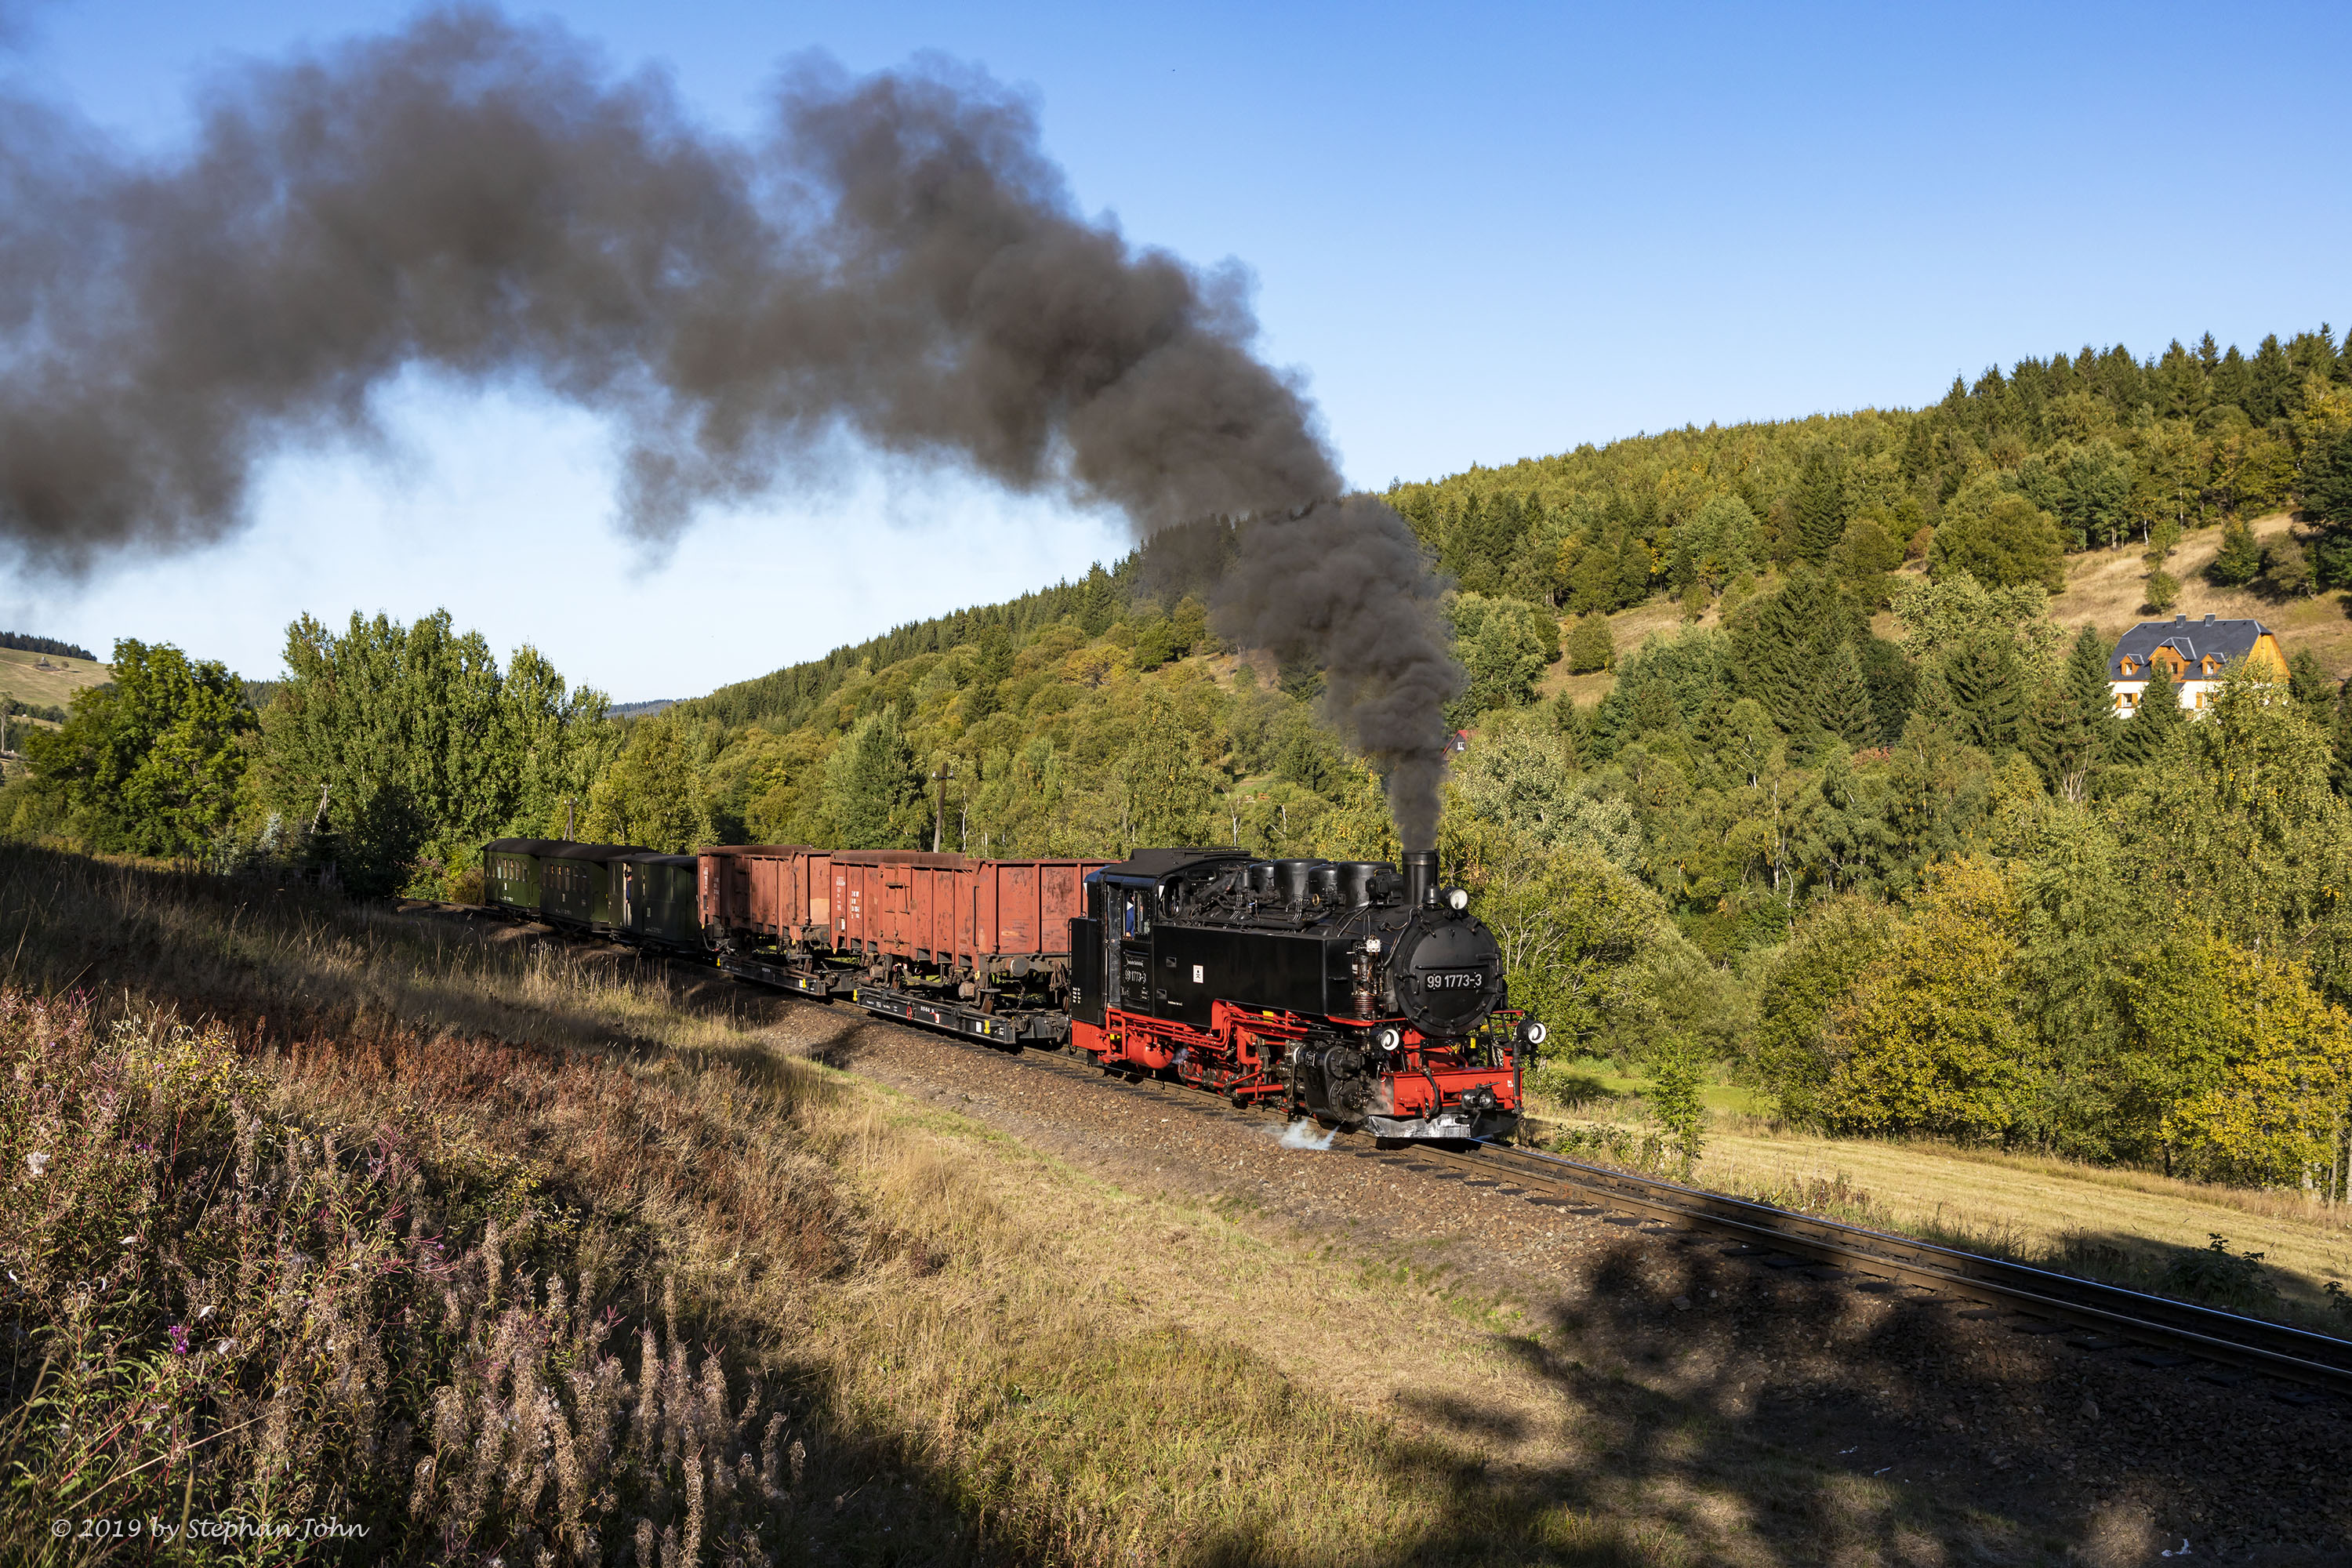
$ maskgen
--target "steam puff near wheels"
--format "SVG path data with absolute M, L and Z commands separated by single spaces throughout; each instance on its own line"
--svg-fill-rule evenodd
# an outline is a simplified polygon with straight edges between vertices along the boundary
M 831 851 L 806 846 L 718 847 L 687 858 L 632 847 L 507 838 L 484 847 L 484 904 L 496 911 L 662 950 L 703 954 L 741 979 L 1000 1044 L 1075 1047 L 1108 1071 L 1175 1079 L 1244 1105 L 1391 1139 L 1465 1140 L 1508 1137 L 1520 1122 L 1526 1066 L 1545 1037 L 1544 1026 L 1508 1008 L 1501 949 L 1459 890 L 1438 888 L 1434 852 L 1408 853 L 1402 869 L 1383 861 L 1259 860 L 1238 849 L 1145 848 L 1123 861 L 990 860 L 918 851 Z

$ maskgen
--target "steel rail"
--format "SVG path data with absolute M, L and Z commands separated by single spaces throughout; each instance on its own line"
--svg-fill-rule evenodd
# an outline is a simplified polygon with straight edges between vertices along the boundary
M 1472 1152 L 1407 1150 L 1397 1152 L 1507 1180 L 1513 1185 L 1591 1193 L 1592 1207 L 1624 1209 L 1853 1271 L 1924 1287 L 1958 1300 L 1973 1300 L 2133 1342 L 2184 1352 L 2204 1360 L 2352 1394 L 2352 1342 L 2319 1333 L 1735 1197 L 1538 1152 L 1486 1144 Z
M 1944 1305 L 1980 1304 L 2230 1367 L 2352 1395 L 2352 1341 L 2107 1284 L 1537 1151 L 1484 1142 L 1468 1152 L 1420 1144 L 1350 1152 L 1405 1168 L 1459 1169 L 1525 1190 L 1590 1194 L 1580 1205 L 1591 1211 L 1625 1210 L 1829 1267 L 1929 1289 Z M 1023 1052 L 1033 1064 L 1075 1079 L 1112 1080 L 1112 1086 L 1226 1120 L 1269 1123 L 1184 1088 L 1088 1068 L 1056 1053 Z

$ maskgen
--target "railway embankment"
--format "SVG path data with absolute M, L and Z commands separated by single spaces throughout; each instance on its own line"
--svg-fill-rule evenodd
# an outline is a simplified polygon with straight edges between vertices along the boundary
M 1732 1485 L 1717 1500 L 1759 1530 L 1790 1507 L 1832 1508 L 1842 1482 L 1859 1479 L 1929 1508 L 1906 1525 L 2030 1562 L 2045 1551 L 2074 1550 L 2088 1561 L 2141 1562 L 2167 1529 L 2221 1551 L 2295 1552 L 2352 1539 L 2352 1510 L 2334 1481 L 2352 1455 L 2352 1423 L 2334 1401 L 2203 1380 L 2187 1359 L 2086 1350 L 1969 1300 L 1940 1302 L 1820 1277 L 1754 1248 L 1735 1255 L 1717 1238 L 1633 1224 L 1623 1212 L 1579 1215 L 1336 1140 L 1328 1152 L 1287 1149 L 1260 1122 L 1151 1087 L 1139 1088 L 910 1031 L 824 1016 L 791 1025 L 817 1053 L 1063 1162 L 1117 1191 L 1221 1214 L 1294 1257 L 1332 1260 L 1401 1286 L 1414 1322 L 1471 1324 L 1487 1365 L 1467 1397 L 1462 1363 L 1373 1349 L 1351 1375 L 1372 1406 L 1444 1413 L 1492 1447 L 1493 1460 L 1574 1486 L 1625 1464 L 1633 1474 L 1657 1463 L 1657 1433 L 1627 1447 L 1583 1443 L 1602 1411 L 1643 1405 L 1702 1472 L 1774 1475 L 1759 1497 Z M 1332 1311 L 1333 1331 L 1272 1336 L 1268 1354 L 1305 1363 L 1350 1342 L 1349 1313 Z M 1425 1346 L 1458 1343 L 1440 1331 Z
M 96 1454 L 123 1500 L 177 1518 L 186 1486 L 225 1506 L 284 1507 L 297 1480 L 400 1540 L 535 1541 L 558 1558 L 627 1562 L 637 1542 L 746 1530 L 775 1562 L 1181 1563 L 2146 1563 L 2184 1537 L 2214 1561 L 2307 1562 L 2346 1540 L 2352 1422 L 2332 1404 L 2295 1405 L 1744 1256 L 1359 1152 L 1291 1149 L 1247 1116 L 1088 1073 L 1066 1058 L 1007 1056 L 525 930 L 11 850 L 0 864 L 0 933 L 15 955 L 0 983 L 27 995 L 80 994 L 94 1027 L 9 1047 L 54 1116 L 9 1121 L 3 1247 L 45 1261 L 43 1294 L 11 1293 L 8 1432 L 28 1470 L 4 1496 L 10 1549 L 45 1540 L 59 1453 L 30 1415 L 43 1345 L 103 1318 L 101 1375 L 76 1384 L 87 1431 L 229 1431 L 228 1401 L 326 1397 L 336 1385 L 335 1344 L 369 1346 L 402 1375 L 334 1422 L 255 1426 L 289 1440 Z M 284 1353 L 345 1247 L 406 1260 L 425 1239 L 456 1268 L 423 1294 L 396 1268 L 342 1303 L 316 1355 Z M 217 1042 L 177 1090 L 211 1141 L 100 1140 L 92 1117 L 159 1129 L 149 1057 L 181 1025 Z M 543 1473 L 499 1422 L 547 1408 L 564 1433 L 608 1437 L 600 1484 L 565 1491 L 556 1422 L 542 1420 Z M 185 1363 L 171 1331 L 240 1312 L 273 1359 Z M 517 1357 L 518 1333 L 607 1320 L 603 1352 Z M 116 1210 L 53 1208 L 60 1177 L 152 1207 L 137 1228 L 111 1229 Z M 403 1310 L 447 1311 L 443 1284 L 458 1301 L 454 1329 L 393 1356 Z M 397 1488 L 340 1458 L 363 1442 L 411 1444 Z M 531 1363 L 531 1397 L 466 1379 Z M 125 1163 L 70 1163 L 66 1134 Z M 332 1237 L 300 1231 L 323 1213 L 350 1219 Z M 241 1153 L 236 1100 L 258 1127 Z

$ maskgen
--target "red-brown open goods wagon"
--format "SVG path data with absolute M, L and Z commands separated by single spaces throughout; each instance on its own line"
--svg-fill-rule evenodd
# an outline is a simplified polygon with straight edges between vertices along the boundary
M 961 855 L 902 850 L 825 851 L 801 845 L 708 847 L 700 854 L 700 899 L 706 939 L 718 947 L 722 968 L 810 994 L 852 994 L 862 1005 L 994 1038 L 1045 1038 L 1067 1027 L 1049 1020 L 1068 982 L 1071 919 L 1085 912 L 1084 878 L 1108 862 L 1097 859 L 976 860 Z

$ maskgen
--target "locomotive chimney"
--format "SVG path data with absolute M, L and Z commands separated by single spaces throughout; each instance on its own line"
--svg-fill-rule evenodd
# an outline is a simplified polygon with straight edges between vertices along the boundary
M 1433 850 L 1406 852 L 1403 857 L 1408 907 L 1416 908 L 1434 904 L 1438 854 Z

